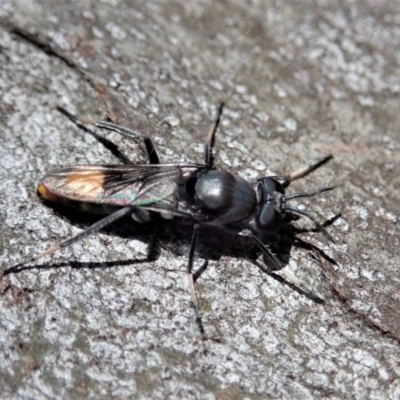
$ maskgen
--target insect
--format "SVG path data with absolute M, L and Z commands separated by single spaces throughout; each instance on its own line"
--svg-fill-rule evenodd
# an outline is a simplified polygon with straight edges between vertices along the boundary
M 152 212 L 158 212 L 163 218 L 183 217 L 193 220 L 193 230 L 188 257 L 187 268 L 191 298 L 196 314 L 196 320 L 203 335 L 198 302 L 196 296 L 193 269 L 194 254 L 200 228 L 205 225 L 211 225 L 224 231 L 236 234 L 247 230 L 254 242 L 274 268 L 279 269 L 283 266 L 263 242 L 261 238 L 279 232 L 286 224 L 286 213 L 300 214 L 308 218 L 330 241 L 334 242 L 333 238 L 311 213 L 290 205 L 290 201 L 296 198 L 309 197 L 332 189 L 335 187 L 324 187 L 314 191 L 287 195 L 284 190 L 291 182 L 308 174 L 328 161 L 332 156 L 325 157 L 307 167 L 295 172 L 290 175 L 261 177 L 254 182 L 249 182 L 242 178 L 229 172 L 215 168 L 213 151 L 216 133 L 224 105 L 220 104 L 214 121 L 208 133 L 204 148 L 204 163 L 161 163 L 156 150 L 150 138 L 135 131 L 127 129 L 110 122 L 75 119 L 77 124 L 88 123 L 107 130 L 116 132 L 134 140 L 143 140 L 149 162 L 145 164 L 109 165 L 82 165 L 62 167 L 51 171 L 42 178 L 37 190 L 42 199 L 75 207 L 85 211 L 105 214 L 105 217 L 77 235 L 9 268 L 15 269 L 38 260 L 63 248 L 68 247 L 123 217 L 129 215 L 138 222 L 146 222 L 150 220 Z

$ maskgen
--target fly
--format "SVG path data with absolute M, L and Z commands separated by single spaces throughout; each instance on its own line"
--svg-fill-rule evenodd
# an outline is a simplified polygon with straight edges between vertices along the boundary
M 100 230 L 125 216 L 130 215 L 138 222 L 148 222 L 151 217 L 150 212 L 158 212 L 165 218 L 181 217 L 193 220 L 193 230 L 188 257 L 187 268 L 191 298 L 196 314 L 196 321 L 203 336 L 204 334 L 195 289 L 195 275 L 193 271 L 194 254 L 199 233 L 201 226 L 210 225 L 231 233 L 238 234 L 243 231 L 248 231 L 252 239 L 276 271 L 284 267 L 262 241 L 263 236 L 276 234 L 286 225 L 286 213 L 299 214 L 306 217 L 333 243 L 334 239 L 312 214 L 290 205 L 290 201 L 296 198 L 309 197 L 334 189 L 334 187 L 324 187 L 317 190 L 287 195 L 285 190 L 291 182 L 305 176 L 327 162 L 332 156 L 327 156 L 308 166 L 289 175 L 261 177 L 252 183 L 227 171 L 215 169 L 213 151 L 216 133 L 224 105 L 220 103 L 216 117 L 208 133 L 204 148 L 204 162 L 200 164 L 192 163 L 161 163 L 156 150 L 150 138 L 135 131 L 127 129 L 113 123 L 82 119 L 78 119 L 63 111 L 78 124 L 86 123 L 107 130 L 116 132 L 133 140 L 142 140 L 145 146 L 148 163 L 144 164 L 110 165 L 82 165 L 63 167 L 52 170 L 43 177 L 37 189 L 39 196 L 44 200 L 60 203 L 78 208 L 84 211 L 106 214 L 106 216 L 77 235 L 49 248 L 45 251 L 11 267 L 8 271 L 15 270 L 69 246 Z M 300 288 L 309 292 L 305 287 Z

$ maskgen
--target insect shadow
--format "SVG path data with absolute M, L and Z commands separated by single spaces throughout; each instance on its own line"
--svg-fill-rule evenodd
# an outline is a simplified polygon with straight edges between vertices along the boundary
M 105 227 L 99 231 L 111 237 L 118 237 L 138 240 L 148 244 L 146 259 L 131 259 L 95 262 L 84 262 L 74 261 L 28 266 L 16 266 L 6 269 L 2 275 L 14 274 L 29 270 L 41 270 L 68 267 L 78 269 L 105 269 L 126 266 L 155 261 L 158 259 L 163 248 L 178 256 L 187 256 L 189 242 L 187 238 L 192 234 L 193 226 L 189 221 L 179 220 L 166 221 L 155 212 L 148 224 L 143 224 L 133 221 L 131 217 L 124 217 L 119 221 Z M 311 291 L 298 286 L 275 273 L 280 271 L 268 264 L 268 259 L 262 265 L 258 261 L 263 253 L 255 246 L 251 236 L 237 235 L 222 231 L 214 227 L 204 227 L 196 249 L 197 256 L 207 261 L 194 273 L 195 282 L 207 268 L 209 260 L 218 261 L 225 256 L 231 258 L 246 259 L 254 264 L 263 272 L 285 285 L 316 302 L 323 303 L 323 299 L 318 296 Z M 319 232 L 315 229 L 308 229 L 298 228 L 290 225 L 276 235 L 262 239 L 269 243 L 269 247 L 279 259 L 283 268 L 287 265 L 293 247 L 301 248 L 310 251 L 314 251 L 331 263 L 336 263 L 329 256 L 320 249 L 313 245 L 300 239 L 298 235 L 304 233 Z M 45 205 L 53 210 L 55 215 L 72 225 L 82 229 L 86 229 L 100 220 L 103 216 L 78 211 L 64 205 L 44 201 Z M 341 215 L 339 213 L 323 224 L 324 228 L 332 225 Z M 299 219 L 296 215 L 293 219 Z
M 207 136 L 204 149 L 204 160 L 203 164 L 187 163 L 160 163 L 158 154 L 150 138 L 138 132 L 124 128 L 113 123 L 77 118 L 63 109 L 59 110 L 105 145 L 124 165 L 81 165 L 58 168 L 45 175 L 38 187 L 38 195 L 47 203 L 52 203 L 54 210 L 67 218 L 73 223 L 88 222 L 83 232 L 7 269 L 4 274 L 21 271 L 29 264 L 75 243 L 96 232 L 103 232 L 146 241 L 151 237 L 148 255 L 149 260 L 157 258 L 159 250 L 158 244 L 166 244 L 179 255 L 180 244 L 191 237 L 188 255 L 187 270 L 192 301 L 196 315 L 196 321 L 203 338 L 205 335 L 195 290 L 195 281 L 206 268 L 206 264 L 195 273 L 193 269 L 195 248 L 203 259 L 219 259 L 223 255 L 246 258 L 258 265 L 263 271 L 286 281 L 296 289 L 318 302 L 322 300 L 284 268 L 288 260 L 292 246 L 302 242 L 296 239 L 295 228 L 289 223 L 300 215 L 312 221 L 316 229 L 332 242 L 335 242 L 332 236 L 322 224 L 311 214 L 290 204 L 292 199 L 314 196 L 335 187 L 324 187 L 317 190 L 287 195 L 285 190 L 291 182 L 308 174 L 327 162 L 332 156 L 325 157 L 312 164 L 289 175 L 261 177 L 254 182 L 247 182 L 243 178 L 215 168 L 213 151 L 216 133 L 223 107 L 222 103 Z M 116 132 L 144 145 L 147 163 L 134 164 L 113 144 L 87 128 L 86 124 Z M 83 216 L 75 210 L 98 214 L 103 214 L 103 218 Z M 265 261 L 264 266 L 260 266 L 257 260 L 261 252 Z M 72 207 L 74 212 L 67 211 L 64 206 Z M 223 231 L 224 235 L 216 234 L 215 230 Z M 107 263 L 97 263 L 103 268 Z M 118 229 L 113 225 L 118 221 Z M 95 267 L 96 263 L 90 263 L 91 267 Z M 180 221 L 178 226 L 175 217 Z

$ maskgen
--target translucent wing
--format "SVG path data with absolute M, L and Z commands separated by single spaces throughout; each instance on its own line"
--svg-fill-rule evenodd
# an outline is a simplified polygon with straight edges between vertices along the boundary
M 121 207 L 132 205 L 156 211 L 167 211 L 177 215 L 187 215 L 194 216 L 194 212 L 190 210 L 190 205 L 179 201 L 179 187 L 185 184 L 189 178 L 207 169 L 204 164 L 185 164 L 154 164 L 132 165 L 81 165 L 56 169 L 45 175 L 38 189 L 40 196 L 46 200 L 64 203 L 70 201 L 93 204 Z

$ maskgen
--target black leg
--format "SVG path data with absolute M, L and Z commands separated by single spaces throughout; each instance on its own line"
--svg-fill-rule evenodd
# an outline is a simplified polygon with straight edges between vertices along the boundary
M 205 338 L 205 333 L 204 328 L 202 322 L 201 315 L 199 310 L 197 298 L 195 290 L 195 278 L 193 273 L 193 269 L 194 253 L 197 241 L 199 228 L 199 224 L 195 224 L 193 232 L 189 251 L 187 269 L 192 304 L 194 308 L 196 316 L 196 323 L 199 329 L 201 335 L 204 340 Z
M 118 146 L 106 138 L 90 129 L 82 122 L 78 120 L 76 116 L 70 113 L 62 107 L 58 106 L 57 109 L 59 111 L 63 114 L 68 118 L 82 130 L 87 133 L 93 137 L 107 149 L 118 159 L 124 164 L 132 164 L 132 161 L 124 154 L 119 150 Z
M 153 143 L 149 137 L 140 133 L 120 126 L 116 124 L 110 122 L 100 121 L 94 121 L 81 119 L 81 122 L 92 124 L 100 128 L 116 132 L 124 136 L 138 140 L 143 140 L 145 145 L 149 160 L 149 164 L 160 164 L 159 157 Z
M 323 303 L 324 301 L 310 289 L 306 286 L 291 272 L 285 267 L 281 263 L 272 253 L 267 247 L 267 246 L 263 244 L 261 240 L 254 236 L 251 236 L 264 255 L 271 263 L 274 267 L 267 273 L 276 275 L 285 281 L 292 285 L 299 291 L 304 294 L 311 299 L 319 303 Z M 265 270 L 261 268 L 265 273 Z
M 75 236 L 60 243 L 50 248 L 45 251 L 27 259 L 27 260 L 14 265 L 7 269 L 7 271 L 11 271 L 19 268 L 26 265 L 26 264 L 34 262 L 61 249 L 68 247 L 82 240 L 88 236 L 100 230 L 126 215 L 132 213 L 134 207 L 128 206 L 120 209 L 102 219 L 91 226 L 85 230 L 81 232 Z
M 150 165 L 151 164 L 158 164 L 160 163 L 158 155 L 154 145 L 149 137 L 140 133 L 123 127 L 118 125 L 111 122 L 99 121 L 95 121 L 89 118 L 77 117 L 70 113 L 62 107 L 57 107 L 58 110 L 79 126 L 84 127 L 84 124 L 93 125 L 98 127 L 104 129 L 116 132 L 126 137 L 136 140 L 140 140 L 144 142 Z
M 284 267 L 281 263 L 272 253 L 267 247 L 268 246 L 264 245 L 260 239 L 253 235 L 252 238 L 264 255 L 272 265 L 274 271 L 276 270 L 280 270 Z
M 204 155 L 204 163 L 211 168 L 213 167 L 214 158 L 213 153 L 213 149 L 215 141 L 215 135 L 220 122 L 220 118 L 223 110 L 224 104 L 225 103 L 220 103 L 219 107 L 218 107 L 216 116 L 211 126 L 207 136 L 207 140 L 205 144 Z
M 298 208 L 287 205 L 285 206 L 286 210 L 288 210 L 306 217 L 313 222 L 316 228 L 324 234 L 326 238 L 330 240 L 332 243 L 336 243 L 335 240 L 327 231 L 317 220 L 314 216 L 306 211 L 298 209 Z

